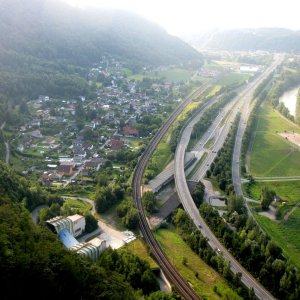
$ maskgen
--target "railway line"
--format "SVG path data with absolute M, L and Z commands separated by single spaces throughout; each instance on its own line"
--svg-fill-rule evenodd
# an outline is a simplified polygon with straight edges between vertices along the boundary
M 138 162 L 133 175 L 132 185 L 133 189 L 133 197 L 136 206 L 139 211 L 139 223 L 141 232 L 146 242 L 149 246 L 154 257 L 164 274 L 172 284 L 177 292 L 185 299 L 200 299 L 193 289 L 182 277 L 171 263 L 156 240 L 152 232 L 145 214 L 141 200 L 142 196 L 142 192 L 141 188 L 143 175 L 145 171 L 148 162 L 157 146 L 169 128 L 186 106 L 199 96 L 208 85 L 211 82 L 207 82 L 205 85 L 197 90 L 188 97 L 185 100 L 171 115 L 158 131 L 148 145 Z M 200 108 L 203 110 L 207 107 L 207 103 Z

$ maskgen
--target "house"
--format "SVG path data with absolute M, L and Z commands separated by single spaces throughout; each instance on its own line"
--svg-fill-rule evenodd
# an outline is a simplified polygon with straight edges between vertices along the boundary
M 123 132 L 125 136 L 138 137 L 139 135 L 139 131 L 136 129 L 129 127 L 130 126 L 126 126 L 123 128 Z
M 41 122 L 40 124 L 40 120 L 36 119 L 33 119 L 30 124 L 32 126 L 36 126 L 40 127 Z
M 104 159 L 99 157 L 100 158 L 93 158 L 85 163 L 85 169 L 89 170 L 94 169 L 98 171 L 100 167 L 104 162 Z
M 48 144 L 53 144 L 55 142 L 55 138 L 51 136 L 47 136 L 45 139 L 45 143 Z
M 38 99 L 41 103 L 42 102 L 49 101 L 50 100 L 49 96 L 41 95 L 40 95 Z
M 124 145 L 124 141 L 120 140 L 111 139 L 110 143 L 111 149 L 111 150 L 118 151 L 122 149 Z
M 59 166 L 57 172 L 57 173 L 62 175 L 71 176 L 74 172 L 74 170 L 73 165 L 68 164 L 66 165 L 63 164 Z
M 277 203 L 282 202 L 282 200 L 279 196 L 275 195 L 274 197 L 274 201 Z
M 18 151 L 23 152 L 25 148 L 23 144 L 20 144 L 17 148 Z
M 42 135 L 40 130 L 36 130 L 31 132 L 31 136 L 37 138 L 41 138 L 44 136 Z

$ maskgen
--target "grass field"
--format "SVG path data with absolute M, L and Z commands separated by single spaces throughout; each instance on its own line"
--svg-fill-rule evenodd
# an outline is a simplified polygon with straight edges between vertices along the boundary
M 215 271 L 200 259 L 198 255 L 194 253 L 178 234 L 174 228 L 168 229 L 159 229 L 155 234 L 156 237 L 169 258 L 179 272 L 193 287 L 198 294 L 204 299 L 232 299 L 230 300 L 241 299 L 233 290 L 231 290 L 223 278 Z M 220 296 L 213 291 L 215 285 L 222 296 Z M 183 265 L 182 261 L 183 257 L 187 257 L 187 264 Z M 195 275 L 197 271 L 199 275 L 197 279 Z
M 164 137 L 158 145 L 152 156 L 151 160 L 151 164 L 156 166 L 157 168 L 156 175 L 160 173 L 167 166 L 169 162 L 173 159 L 174 155 L 170 148 L 170 143 L 169 143 L 172 132 L 176 127 L 180 121 L 184 120 L 187 118 L 187 114 L 192 110 L 197 108 L 200 104 L 202 102 L 191 102 L 183 111 L 178 117 L 172 126 L 171 126 L 167 132 Z
M 92 208 L 91 204 L 79 200 L 69 199 L 65 201 L 64 200 L 63 208 L 68 208 L 72 210 L 73 209 L 77 210 L 78 209 L 80 214 L 84 214 L 83 215 L 89 212 L 90 212 L 91 208 Z
M 287 221 L 275 222 L 266 217 L 255 214 L 255 218 L 272 239 L 283 249 L 285 255 L 300 269 L 300 237 L 299 233 L 300 223 L 300 208 L 296 208 L 296 210 L 292 213 Z
M 173 69 L 167 70 L 155 73 L 153 75 L 160 78 L 161 77 L 165 78 L 168 81 L 175 82 L 186 81 L 190 79 L 193 74 L 193 71 L 179 68 L 175 68 Z
M 218 80 L 217 84 L 224 86 L 229 86 L 229 85 L 242 83 L 249 79 L 251 76 L 248 74 L 234 73 L 230 73 L 224 76 L 219 80 Z
M 194 72 L 191 70 L 179 68 L 173 68 L 175 69 L 171 69 L 160 71 L 156 71 L 148 73 L 142 74 L 131 74 L 131 72 L 126 71 L 127 76 L 129 76 L 129 79 L 140 80 L 141 80 L 145 77 L 157 79 L 162 78 L 169 82 L 173 82 L 177 83 L 178 82 L 190 80 Z
M 290 202 L 294 204 L 300 201 L 300 181 L 273 181 L 271 182 L 255 182 L 255 184 L 251 186 L 249 197 L 259 200 L 261 197 L 261 191 L 263 187 L 267 187 L 271 190 L 273 190 L 276 194 L 277 195 L 284 200 Z
M 121 248 L 117 251 L 122 251 L 126 250 L 138 256 L 142 259 L 147 261 L 150 265 L 151 268 L 158 268 L 158 266 L 157 264 L 152 258 L 149 254 L 149 252 L 144 242 L 140 239 L 137 239 L 132 242 L 128 244 L 126 244 Z
M 250 155 L 250 173 L 259 176 L 293 176 L 300 175 L 300 153 L 299 149 L 288 142 L 276 133 L 286 131 L 290 132 L 294 131 L 300 133 L 299 128 L 286 120 L 276 111 L 275 112 L 269 104 L 264 104 L 259 110 L 257 117 L 258 119 L 253 148 Z

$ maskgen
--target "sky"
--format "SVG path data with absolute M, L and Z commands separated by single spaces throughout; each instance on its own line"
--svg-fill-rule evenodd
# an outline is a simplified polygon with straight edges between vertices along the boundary
M 300 4 L 298 0 L 63 0 L 73 5 L 81 7 L 90 6 L 96 6 L 108 8 L 116 8 L 131 11 L 137 13 L 162 26 L 171 34 L 180 36 L 191 33 L 203 32 L 212 29 L 256 28 L 261 27 L 278 27 L 294 29 L 300 29 L 300 25 L 299 12 Z

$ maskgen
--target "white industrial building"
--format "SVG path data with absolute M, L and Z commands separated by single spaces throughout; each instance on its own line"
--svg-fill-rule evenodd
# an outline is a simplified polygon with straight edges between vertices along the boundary
M 66 248 L 79 254 L 90 258 L 95 262 L 106 247 L 106 241 L 101 239 L 102 238 L 97 237 L 87 242 L 79 243 L 75 238 L 83 233 L 85 229 L 85 217 L 77 214 L 71 216 L 65 217 L 59 216 L 51 219 L 45 222 L 48 228 L 50 228 L 53 232 L 57 234 L 60 240 Z
M 84 232 L 86 223 L 85 222 L 85 217 L 77 214 L 70 216 L 66 217 L 60 216 L 53 218 L 45 222 L 48 227 L 54 232 L 58 234 L 61 230 L 65 229 L 69 229 L 68 230 L 72 236 L 77 237 L 81 235 Z
M 87 242 L 81 243 L 80 243 L 70 248 L 70 250 L 74 251 L 79 254 L 84 256 L 89 257 L 94 261 L 98 260 L 97 259 L 104 250 L 105 250 L 106 246 L 106 241 L 98 237 L 97 237 Z

